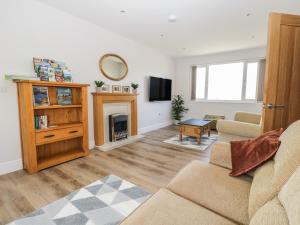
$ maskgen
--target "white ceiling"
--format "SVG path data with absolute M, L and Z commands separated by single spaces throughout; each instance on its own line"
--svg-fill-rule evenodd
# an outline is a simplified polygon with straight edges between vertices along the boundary
M 267 33 L 267 17 L 269 12 L 283 12 L 287 13 L 300 14 L 300 0 L 38 0 L 47 4 L 81 18 L 89 21 L 102 27 L 144 44 L 148 45 L 174 57 L 196 55 L 256 47 L 266 45 Z M 168 22 L 168 16 L 174 13 L 177 17 L 177 23 L 172 23 Z M 127 13 L 120 13 L 123 9 Z M 252 15 L 246 16 L 247 12 Z

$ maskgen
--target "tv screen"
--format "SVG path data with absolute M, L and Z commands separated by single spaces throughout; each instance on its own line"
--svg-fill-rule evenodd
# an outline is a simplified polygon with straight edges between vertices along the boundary
M 150 77 L 150 93 L 149 100 L 152 101 L 170 101 L 171 99 L 172 81 L 173 80 L 160 78 L 154 77 Z

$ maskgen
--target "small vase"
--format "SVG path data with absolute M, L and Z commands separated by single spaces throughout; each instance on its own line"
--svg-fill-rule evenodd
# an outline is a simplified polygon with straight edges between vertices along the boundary
M 102 91 L 102 87 L 96 87 L 96 91 L 97 93 L 101 93 Z
M 132 92 L 133 94 L 137 94 L 137 89 L 133 89 Z

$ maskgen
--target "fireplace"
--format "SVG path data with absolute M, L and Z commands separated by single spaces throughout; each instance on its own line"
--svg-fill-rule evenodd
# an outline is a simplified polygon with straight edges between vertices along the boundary
M 113 142 L 121 140 L 128 138 L 128 115 L 126 114 L 112 114 L 110 115 L 109 116 L 109 138 L 110 142 Z

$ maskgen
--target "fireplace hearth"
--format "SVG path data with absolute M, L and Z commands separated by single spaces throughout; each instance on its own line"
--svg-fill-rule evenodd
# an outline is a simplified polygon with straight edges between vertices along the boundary
M 110 142 L 114 142 L 128 138 L 128 115 L 126 114 L 113 114 L 109 115 L 109 138 Z

